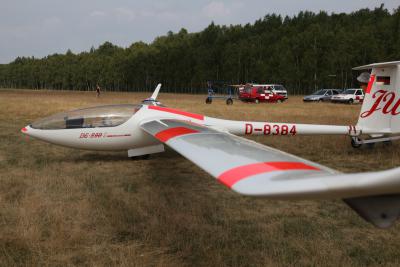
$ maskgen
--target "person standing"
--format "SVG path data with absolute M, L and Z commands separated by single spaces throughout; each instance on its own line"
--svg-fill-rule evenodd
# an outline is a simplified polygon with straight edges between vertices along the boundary
M 96 87 L 96 91 L 97 97 L 100 97 L 101 89 L 99 85 L 97 83 Z

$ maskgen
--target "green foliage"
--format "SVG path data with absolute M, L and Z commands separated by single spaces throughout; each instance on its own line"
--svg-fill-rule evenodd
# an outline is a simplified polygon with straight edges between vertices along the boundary
M 55 89 L 74 90 L 94 90 L 96 84 L 100 84 L 104 89 L 114 91 L 151 91 L 157 82 L 164 84 L 163 90 L 173 92 L 204 92 L 207 80 L 217 80 L 235 84 L 251 82 L 283 83 L 292 94 L 305 93 L 324 87 L 345 88 L 355 86 L 355 73 L 351 72 L 352 67 L 374 62 L 400 60 L 400 7 L 390 12 L 382 6 L 373 10 L 364 9 L 348 14 L 301 12 L 292 17 L 270 14 L 252 24 L 241 25 L 221 26 L 212 23 L 202 31 L 197 33 L 189 33 L 184 27 L 177 33 L 169 32 L 164 36 L 158 37 L 150 45 L 142 42 L 133 43 L 129 48 L 119 48 L 108 41 L 96 48 L 92 47 L 89 52 L 74 54 L 69 50 L 64 54 L 54 54 L 41 59 L 19 57 L 9 64 L 0 66 L 0 87 L 13 88 Z

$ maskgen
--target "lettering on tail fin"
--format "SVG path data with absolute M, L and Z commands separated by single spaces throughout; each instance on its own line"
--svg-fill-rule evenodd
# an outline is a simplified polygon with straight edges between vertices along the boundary
M 391 92 L 384 90 L 378 90 L 372 95 L 372 99 L 376 99 L 370 110 L 364 111 L 366 112 L 361 113 L 360 117 L 362 118 L 366 118 L 370 116 L 376 112 L 380 111 L 385 115 L 390 113 L 390 114 L 394 116 L 400 114 L 399 108 L 400 104 L 400 98 L 398 98 L 395 102 L 396 96 L 395 92 Z M 393 105 L 391 104 L 396 103 Z

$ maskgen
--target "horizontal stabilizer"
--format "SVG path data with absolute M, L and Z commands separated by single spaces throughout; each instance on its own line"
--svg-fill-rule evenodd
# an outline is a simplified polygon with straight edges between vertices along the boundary
M 374 63 L 366 65 L 360 66 L 353 68 L 353 70 L 366 70 L 374 68 L 381 68 L 394 67 L 398 65 L 400 65 L 400 61 L 392 61 L 390 62 Z

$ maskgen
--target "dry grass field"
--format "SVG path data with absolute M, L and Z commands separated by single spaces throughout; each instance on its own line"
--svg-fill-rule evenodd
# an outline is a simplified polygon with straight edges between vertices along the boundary
M 387 230 L 379 230 L 362 220 L 339 200 L 325 201 L 272 201 L 259 198 L 243 197 L 228 190 L 199 168 L 170 149 L 163 153 L 154 155 L 148 160 L 129 160 L 126 152 L 100 152 L 82 151 L 59 147 L 25 137 L 19 132 L 22 127 L 39 118 L 61 111 L 102 104 L 139 102 L 150 94 L 118 93 L 105 93 L 99 98 L 92 92 L 18 91 L 0 90 L 0 266 L 71 266 L 75 265 L 94 266 L 235 266 L 400 266 L 400 223 Z M 231 119 L 334 124 L 347 125 L 356 121 L 360 105 L 303 104 L 300 97 L 292 97 L 284 104 L 263 104 L 257 105 L 235 102 L 233 106 L 226 106 L 221 100 L 209 105 L 204 104 L 205 96 L 177 95 L 160 93 L 160 100 L 168 106 L 206 115 Z M 399 142 L 389 146 L 378 145 L 373 149 L 352 149 L 348 137 L 322 136 L 256 137 L 255 141 L 292 153 L 345 172 L 377 170 L 400 166 Z

